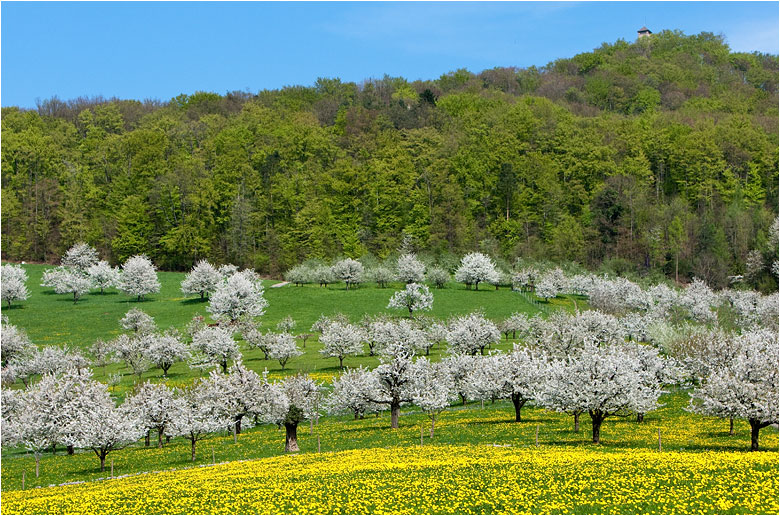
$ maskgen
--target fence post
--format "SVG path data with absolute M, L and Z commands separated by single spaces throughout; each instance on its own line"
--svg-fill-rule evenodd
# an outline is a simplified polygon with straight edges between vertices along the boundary
M 422 447 L 423 445 L 423 438 L 424 426 L 421 424 L 420 445 Z
M 317 447 L 318 453 L 321 453 L 320 440 L 320 436 L 318 432 L 317 437 Z

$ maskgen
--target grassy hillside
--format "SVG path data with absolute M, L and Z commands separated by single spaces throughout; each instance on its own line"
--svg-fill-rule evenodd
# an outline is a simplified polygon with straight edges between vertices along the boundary
M 160 272 L 161 291 L 140 302 L 115 290 L 87 295 L 74 304 L 71 296 L 56 294 L 49 288 L 40 286 L 40 278 L 47 267 L 42 265 L 24 265 L 28 275 L 29 298 L 1 311 L 11 323 L 23 328 L 37 346 L 66 345 L 86 352 L 96 339 L 110 340 L 123 332 L 118 322 L 130 308 L 139 308 L 153 317 L 159 328 L 175 327 L 183 331 L 194 315 L 201 315 L 211 322 L 207 311 L 208 301 L 183 296 L 180 285 L 185 273 Z M 385 289 L 369 284 L 347 292 L 343 283 L 324 287 L 312 286 L 271 288 L 275 281 L 264 281 L 265 296 L 269 304 L 265 315 L 259 318 L 264 328 L 273 329 L 280 320 L 289 315 L 297 321 L 296 333 L 310 333 L 311 325 L 323 314 L 344 313 L 355 323 L 366 314 L 388 313 L 403 317 L 406 313 L 386 308 L 390 297 L 402 284 L 392 284 Z M 562 308 L 571 310 L 575 307 L 571 298 L 560 298 L 545 302 L 532 303 L 533 296 L 503 288 L 498 290 L 488 285 L 478 291 L 466 290 L 463 285 L 452 283 L 441 289 L 433 289 L 434 299 L 433 310 L 426 314 L 443 319 L 481 309 L 488 318 L 498 321 L 514 312 L 533 314 Z M 262 351 L 249 349 L 245 343 L 240 343 L 245 365 L 259 372 L 266 368 L 273 374 L 289 374 L 298 371 L 317 372 L 326 377 L 338 372 L 338 359 L 325 359 L 318 351 L 321 347 L 316 335 L 306 341 L 305 354 L 290 361 L 283 373 L 278 362 L 263 359 Z M 105 381 L 107 375 L 118 372 L 124 375 L 116 393 L 122 394 L 135 380 L 130 369 L 119 363 L 95 371 L 96 379 Z M 185 384 L 206 372 L 191 369 L 185 363 L 178 363 L 169 370 L 168 377 L 172 384 Z M 372 367 L 378 364 L 378 358 L 369 356 L 366 347 L 366 355 L 346 358 L 343 365 L 350 367 L 365 365 Z M 143 374 L 143 379 L 156 379 L 162 376 L 162 370 L 153 369 Z M 440 343 L 430 353 L 434 361 L 446 350 Z M 512 344 L 502 341 L 499 349 L 510 349 Z M 578 301 L 580 308 L 585 306 L 583 301 Z M 298 339 L 299 347 L 304 341 Z
M 357 421 L 349 416 L 323 416 L 311 434 L 308 422 L 300 426 L 298 432 L 301 455 L 316 453 L 319 434 L 321 452 L 386 448 L 413 448 L 420 445 L 420 434 L 423 427 L 425 445 L 495 445 L 525 448 L 535 444 L 537 424 L 539 428 L 538 440 L 541 447 L 562 446 L 575 450 L 587 449 L 607 453 L 621 452 L 630 449 L 649 452 L 658 450 L 658 431 L 660 427 L 663 450 L 691 452 L 719 451 L 742 452 L 747 456 L 750 442 L 750 427 L 745 421 L 736 421 L 736 436 L 728 436 L 729 425 L 727 420 L 691 414 L 684 410 L 689 398 L 683 390 L 661 397 L 664 406 L 647 414 L 644 423 L 636 423 L 633 418 L 608 418 L 602 428 L 602 445 L 593 445 L 590 441 L 590 421 L 587 415 L 582 416 L 580 432 L 574 433 L 572 417 L 529 406 L 523 409 L 523 422 L 513 422 L 513 405 L 507 400 L 481 406 L 479 402 L 453 406 L 438 418 L 433 438 L 429 438 L 430 418 L 413 407 L 403 408 L 398 431 L 390 428 L 389 411 Z M 82 451 L 68 457 L 61 449 L 56 457 L 46 453 L 41 462 L 41 478 L 34 479 L 34 458 L 17 450 L 3 449 L 2 482 L 4 492 L 21 488 L 22 472 L 26 472 L 26 488 L 108 477 L 110 472 L 100 472 L 98 458 L 90 451 Z M 284 455 L 284 432 L 273 425 L 263 425 L 244 431 L 234 444 L 231 434 L 215 434 L 197 444 L 196 465 L 212 463 L 212 451 L 217 462 Z M 191 467 L 189 442 L 177 437 L 161 449 L 144 447 L 142 442 L 110 454 L 107 466 L 114 459 L 115 475 Z M 761 450 L 778 452 L 778 436 L 770 427 L 761 432 Z

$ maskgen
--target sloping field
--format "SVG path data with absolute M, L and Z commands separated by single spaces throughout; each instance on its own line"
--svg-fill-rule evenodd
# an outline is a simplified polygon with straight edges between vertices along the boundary
M 576 450 L 570 448 L 467 446 L 426 446 L 422 448 L 378 448 L 331 453 L 285 456 L 140 475 L 97 482 L 4 493 L 2 499 L 2 513 L 39 514 L 96 513 L 100 514 L 199 513 L 231 514 L 274 513 L 314 514 L 387 513 L 521 514 L 526 513 L 731 513 L 778 514 L 777 454 L 773 452 L 675 452 Z

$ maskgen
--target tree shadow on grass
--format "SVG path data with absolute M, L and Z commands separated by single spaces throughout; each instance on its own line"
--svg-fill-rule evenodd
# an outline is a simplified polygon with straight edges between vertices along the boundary
M 189 305 L 197 305 L 204 304 L 209 302 L 209 298 L 207 297 L 202 299 L 200 298 L 187 299 L 180 302 L 181 304 L 186 306 Z

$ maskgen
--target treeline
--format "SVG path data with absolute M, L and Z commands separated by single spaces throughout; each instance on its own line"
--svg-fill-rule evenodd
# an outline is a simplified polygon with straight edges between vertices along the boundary
M 731 52 L 721 38 L 708 33 L 692 36 L 666 31 L 633 43 L 621 41 L 536 69 L 497 68 L 474 74 L 462 69 L 428 82 L 387 77 L 358 84 L 320 78 L 313 87 L 288 87 L 274 91 L 182 94 L 168 102 L 107 99 L 46 100 L 36 110 L 2 109 L 2 257 L 9 260 L 54 261 L 73 243 L 86 240 L 116 264 L 143 252 L 163 269 L 187 270 L 200 258 L 250 267 L 275 275 L 308 258 L 388 256 L 403 242 L 442 259 L 477 249 L 509 262 L 516 257 L 544 258 L 632 272 L 701 277 L 714 286 L 726 285 L 729 275 L 743 274 L 750 250 L 760 249 L 766 261 L 766 273 L 755 282 L 764 290 L 776 288 L 777 279 L 769 270 L 777 250 L 767 250 L 768 233 L 778 209 L 778 56 Z

